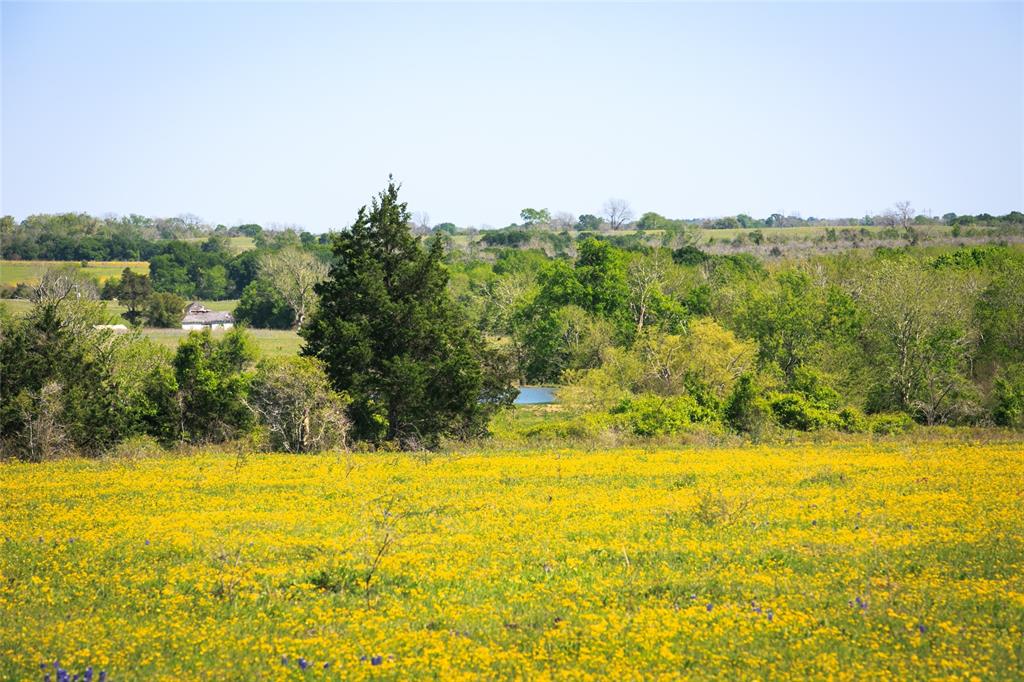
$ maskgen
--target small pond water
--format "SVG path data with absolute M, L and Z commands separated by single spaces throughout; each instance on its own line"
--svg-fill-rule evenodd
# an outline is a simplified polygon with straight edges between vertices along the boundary
M 514 401 L 514 405 L 525 405 L 548 404 L 557 402 L 555 394 L 556 387 L 536 386 L 522 386 L 518 395 Z

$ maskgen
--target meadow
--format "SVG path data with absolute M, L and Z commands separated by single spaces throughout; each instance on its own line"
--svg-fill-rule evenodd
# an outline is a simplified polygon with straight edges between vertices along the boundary
M 228 250 L 234 254 L 238 254 L 256 248 L 255 242 L 252 237 L 244 236 L 235 236 L 226 238 Z M 206 241 L 207 237 L 196 237 L 194 238 L 185 238 L 180 241 L 192 242 L 198 244 Z
M 302 344 L 302 340 L 294 330 L 255 329 L 249 329 L 248 333 L 256 347 L 259 357 L 277 357 L 294 356 L 298 354 Z M 143 328 L 143 334 L 160 345 L 172 350 L 176 350 L 179 344 L 190 332 L 185 330 L 173 329 Z M 222 338 L 226 332 L 222 330 L 215 330 L 211 332 L 214 338 Z
M 251 329 L 248 332 L 256 347 L 260 357 L 280 357 L 297 355 L 302 343 L 297 333 L 291 330 Z M 187 336 L 189 332 L 181 329 L 144 327 L 141 332 L 156 343 L 173 351 L 177 348 L 181 340 Z M 0 299 L 0 307 L 4 307 L 14 315 L 24 315 L 32 308 L 31 301 L 20 299 Z M 238 300 L 224 300 L 220 301 L 199 301 L 211 310 L 232 312 L 237 305 Z M 111 323 L 127 324 L 120 316 L 127 310 L 124 306 L 105 300 L 106 307 L 111 316 Z M 224 330 L 214 330 L 213 337 L 220 338 L 225 334 Z
M 915 444 L 908 440 L 864 440 L 859 443 L 692 449 L 543 450 L 505 453 L 275 455 L 190 452 L 188 456 L 0 464 L 0 679 L 40 679 L 55 669 L 105 671 L 111 679 L 283 679 L 540 678 L 865 679 L 1019 679 L 1024 673 L 1024 452 L 1019 442 Z
M 14 286 L 20 283 L 31 284 L 38 284 L 43 273 L 52 268 L 63 267 L 72 267 L 84 274 L 96 280 L 101 284 L 110 278 L 120 276 L 126 267 L 130 268 L 135 272 L 148 275 L 149 269 L 149 263 L 145 261 L 64 261 L 30 260 L 23 261 L 5 260 L 0 260 L 0 285 L 7 286 Z

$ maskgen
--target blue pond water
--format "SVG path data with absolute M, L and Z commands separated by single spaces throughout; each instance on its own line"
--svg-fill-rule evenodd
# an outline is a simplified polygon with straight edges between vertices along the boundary
M 520 392 L 514 401 L 514 404 L 519 405 L 548 404 L 557 402 L 554 387 L 534 386 L 524 386 L 520 388 Z

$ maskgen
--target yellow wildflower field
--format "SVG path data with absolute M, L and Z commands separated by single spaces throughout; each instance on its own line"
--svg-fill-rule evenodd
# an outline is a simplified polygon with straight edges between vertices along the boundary
M 655 678 L 1020 679 L 1024 672 L 1024 457 L 1020 444 L 973 445 L 892 443 L 673 450 L 549 451 L 463 455 L 225 455 L 0 465 L 0 679 L 39 679 L 59 669 L 111 679 L 360 679 Z

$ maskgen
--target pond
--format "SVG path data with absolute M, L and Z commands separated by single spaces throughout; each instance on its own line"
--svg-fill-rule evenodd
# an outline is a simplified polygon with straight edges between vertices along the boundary
M 514 405 L 527 405 L 548 404 L 558 402 L 555 395 L 556 387 L 538 386 L 522 386 L 518 395 L 514 401 Z

